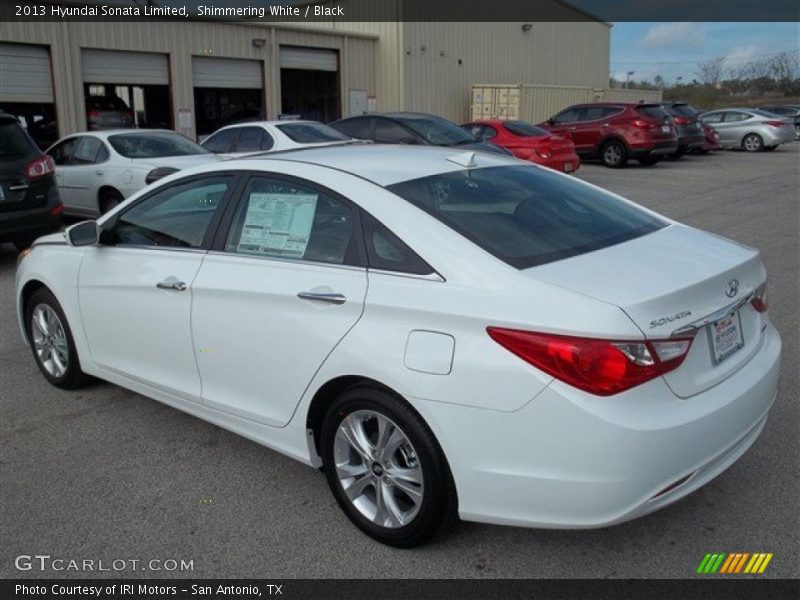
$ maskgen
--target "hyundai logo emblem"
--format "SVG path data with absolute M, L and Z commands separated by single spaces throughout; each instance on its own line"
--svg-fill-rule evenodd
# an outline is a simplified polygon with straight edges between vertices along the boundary
M 727 284 L 724 291 L 726 296 L 730 298 L 735 297 L 738 293 L 740 282 L 736 279 L 731 279 Z

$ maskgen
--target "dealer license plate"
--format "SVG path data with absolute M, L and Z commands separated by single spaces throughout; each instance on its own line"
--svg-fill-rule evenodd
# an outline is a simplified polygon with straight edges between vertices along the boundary
M 672 128 L 668 125 L 662 125 L 661 128 L 662 132 L 665 133 L 670 133 L 671 129 Z
M 738 310 L 727 315 L 723 318 L 709 325 L 709 333 L 712 352 L 712 358 L 715 365 L 725 360 L 744 346 L 744 342 L 741 327 L 741 320 Z
M 566 162 L 568 163 L 564 163 L 563 168 L 564 172 L 568 173 L 573 171 L 574 167 L 572 163 Z

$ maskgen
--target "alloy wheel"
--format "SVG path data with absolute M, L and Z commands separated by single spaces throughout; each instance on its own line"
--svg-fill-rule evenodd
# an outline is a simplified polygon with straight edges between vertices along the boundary
M 417 453 L 408 437 L 398 425 L 381 413 L 370 410 L 358 410 L 346 416 L 336 430 L 333 448 L 336 474 L 346 497 L 362 515 L 376 525 L 393 529 L 407 525 L 418 515 L 424 496 L 423 472 Z
M 63 377 L 69 365 L 69 346 L 64 328 L 55 310 L 47 304 L 39 304 L 33 310 L 31 320 L 31 335 L 37 358 L 45 370 L 52 376 L 58 378 Z
M 752 134 L 745 137 L 744 142 L 744 146 L 747 151 L 754 152 L 760 150 L 762 146 L 761 139 L 756 135 Z
M 622 151 L 621 147 L 617 144 L 609 144 L 604 150 L 604 161 L 609 165 L 617 165 L 621 161 L 622 157 Z

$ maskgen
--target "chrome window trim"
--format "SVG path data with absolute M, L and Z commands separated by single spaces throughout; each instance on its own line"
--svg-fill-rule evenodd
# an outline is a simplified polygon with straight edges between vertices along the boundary
M 367 268 L 363 266 L 332 263 L 320 261 L 314 261 L 302 259 L 284 258 L 276 256 L 241 253 L 229 251 L 210 250 L 206 252 L 209 256 L 220 256 L 271 261 L 283 263 L 304 265 L 311 266 L 318 266 L 349 270 L 353 271 L 366 272 Z
M 368 273 L 373 273 L 383 275 L 395 276 L 400 277 L 417 279 L 442 283 L 446 282 L 446 279 L 436 271 L 428 274 L 419 274 L 388 270 L 383 269 L 367 268 Z

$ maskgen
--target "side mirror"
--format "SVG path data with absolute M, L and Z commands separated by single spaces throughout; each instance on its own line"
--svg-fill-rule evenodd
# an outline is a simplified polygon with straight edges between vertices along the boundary
M 75 247 L 95 245 L 99 242 L 99 229 L 96 221 L 85 221 L 76 224 L 66 229 L 66 238 L 69 245 Z

